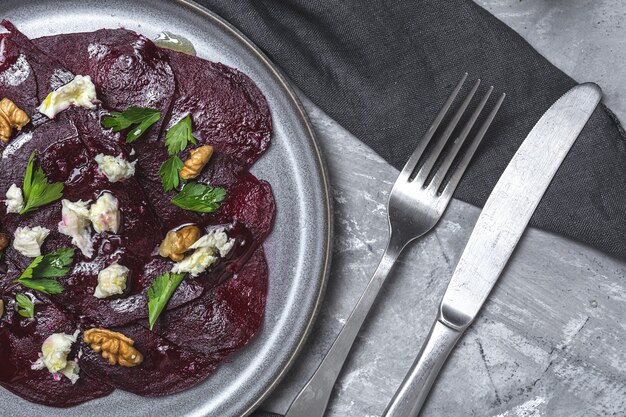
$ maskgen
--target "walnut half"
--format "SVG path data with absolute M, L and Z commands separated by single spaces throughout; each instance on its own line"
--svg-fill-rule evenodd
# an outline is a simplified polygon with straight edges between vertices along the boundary
M 168 257 L 175 262 L 180 262 L 184 257 L 184 253 L 188 251 L 190 246 L 194 244 L 200 237 L 201 231 L 197 226 L 191 225 L 175 231 L 169 231 L 159 248 L 159 255 L 163 257 Z
M 204 167 L 210 159 L 214 150 L 212 146 L 208 145 L 205 145 L 191 150 L 189 159 L 184 164 L 185 166 L 180 170 L 179 177 L 186 180 L 198 177 Z
M 10 236 L 4 233 L 0 233 L 0 252 L 2 252 L 8 247 L 10 242 Z
M 7 98 L 3 98 L 0 102 L 0 140 L 5 143 L 9 141 L 13 132 L 13 128 L 20 130 L 27 124 L 30 122 L 29 116 L 14 103 L 14 102 Z
M 134 341 L 121 333 L 111 331 L 101 328 L 93 328 L 83 332 L 83 338 L 85 342 L 91 346 L 94 351 L 101 352 L 103 358 L 107 359 L 110 365 L 114 365 L 118 364 L 127 367 L 133 367 L 143 363 L 143 355 L 137 349 L 133 347 Z

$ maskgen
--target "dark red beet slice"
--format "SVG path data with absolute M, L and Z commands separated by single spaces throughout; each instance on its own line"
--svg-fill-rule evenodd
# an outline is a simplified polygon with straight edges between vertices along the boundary
M 265 151 L 270 144 L 272 127 L 270 111 L 266 99 L 255 84 L 248 76 L 233 68 L 175 51 L 166 50 L 177 81 L 176 97 L 172 109 L 172 120 L 175 121 L 186 114 L 192 114 L 195 122 L 194 126 L 201 144 L 212 144 L 219 152 L 229 155 L 250 167 Z
M 38 302 L 35 307 L 35 318 L 31 319 L 25 318 L 17 314 L 14 309 L 14 293 L 6 293 L 2 298 L 6 302 L 5 315 L 0 322 L 0 384 L 12 392 L 30 401 L 56 407 L 69 407 L 96 398 L 107 395 L 114 389 L 104 381 L 91 378 L 83 370 L 79 372 L 80 377 L 74 385 L 65 377 L 56 382 L 47 369 L 39 370 L 31 370 L 31 364 L 38 359 L 43 341 L 53 333 L 62 333 L 73 334 L 78 326 L 53 305 L 46 301 Z M 68 359 L 74 359 L 75 351 Z
M 4 97 L 9 98 L 32 117 L 37 114 L 36 109 L 51 90 L 71 81 L 73 77 L 58 61 L 43 53 L 33 45 L 29 39 L 16 29 L 11 22 L 4 20 L 0 24 L 0 49 L 2 53 L 0 57 L 0 94 Z
M 161 317 L 155 326 L 154 331 L 169 340 L 185 348 L 204 354 L 222 358 L 248 343 L 257 332 L 263 322 L 268 281 L 268 269 L 263 249 L 259 247 L 242 269 L 231 278 L 207 292 L 199 299 L 177 309 L 169 311 Z
M 148 39 L 134 32 L 121 29 L 102 29 L 94 32 L 66 34 L 33 39 L 33 44 L 42 51 L 56 58 L 69 70 L 75 74 L 90 75 L 97 87 L 98 97 L 109 109 L 122 111 L 131 106 L 155 108 L 162 111 L 162 116 L 166 117 L 173 97 L 175 86 L 175 79 L 166 55 Z M 160 123 L 156 123 L 152 132 L 159 133 Z
M 271 230 L 275 216 L 275 203 L 270 184 L 265 181 L 258 179 L 248 172 L 236 183 L 229 188 L 227 197 L 216 214 L 221 222 L 232 221 L 242 222 L 252 233 L 255 240 L 260 243 L 264 240 Z
M 139 395 L 153 397 L 163 396 L 181 391 L 197 384 L 206 378 L 215 368 L 215 361 L 204 355 L 197 355 L 176 345 L 139 325 L 134 324 L 111 330 L 120 332 L 134 340 L 134 345 L 144 356 L 143 363 L 135 367 L 111 366 L 102 356 L 87 345 L 84 346 L 84 353 L 80 360 L 81 369 L 97 380 L 102 380 L 116 387 Z

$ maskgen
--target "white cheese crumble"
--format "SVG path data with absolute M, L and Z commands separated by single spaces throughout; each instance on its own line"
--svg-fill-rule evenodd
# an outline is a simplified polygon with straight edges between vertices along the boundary
M 131 163 L 121 157 L 115 157 L 110 155 L 98 154 L 95 158 L 96 163 L 97 162 L 99 171 L 107 177 L 109 181 L 113 183 L 130 178 L 135 174 L 135 169 L 136 161 Z
M 196 277 L 205 271 L 221 257 L 226 256 L 230 251 L 234 245 L 235 239 L 229 239 L 227 234 L 222 231 L 217 232 L 215 231 L 207 234 L 190 246 L 190 249 L 195 249 L 194 253 L 174 265 L 172 273 L 190 273 L 191 277 Z
M 76 75 L 72 81 L 58 88 L 50 93 L 38 108 L 39 112 L 52 119 L 59 113 L 73 105 L 83 107 L 89 109 L 93 109 L 97 106 L 93 103 L 97 100 L 95 86 L 91 80 L 90 76 Z
M 93 254 L 93 243 L 91 239 L 91 232 L 89 224 L 89 217 L 88 203 L 81 200 L 74 202 L 64 199 L 62 202 L 62 219 L 58 226 L 59 232 L 72 238 L 72 244 L 76 245 L 86 257 L 91 257 Z
M 24 200 L 22 191 L 16 184 L 12 184 L 6 193 L 6 198 L 5 203 L 7 207 L 6 213 L 19 213 L 24 207 Z
M 194 251 L 192 255 L 186 257 L 180 262 L 176 263 L 172 269 L 172 273 L 190 273 L 192 277 L 196 277 L 205 271 L 219 259 L 219 257 L 214 255 L 210 249 L 206 248 L 199 248 Z
M 103 193 L 91 207 L 89 211 L 89 217 L 96 232 L 101 233 L 107 231 L 117 233 L 120 225 L 120 219 L 119 204 L 117 198 L 109 193 Z
M 51 230 L 37 226 L 32 228 L 28 227 L 19 227 L 15 230 L 13 244 L 14 249 L 18 251 L 23 255 L 27 257 L 37 257 L 41 255 L 41 247 Z
M 32 364 L 31 369 L 36 370 L 40 370 L 47 368 L 49 372 L 56 375 L 61 374 L 66 376 L 74 384 L 79 378 L 79 369 L 78 364 L 74 361 L 68 361 L 67 357 L 71 350 L 72 344 L 76 342 L 78 336 L 80 331 L 76 330 L 72 336 L 64 333 L 55 333 L 50 336 L 43 342 L 41 350 L 41 355 L 37 361 Z
M 221 257 L 226 256 L 230 251 L 234 245 L 235 241 L 234 239 L 229 239 L 227 234 L 222 231 L 215 231 L 205 235 L 189 247 L 192 249 L 205 248 L 211 249 L 211 251 L 218 251 Z
M 126 288 L 128 276 L 130 272 L 128 268 L 117 263 L 113 263 L 98 274 L 98 284 L 95 289 L 94 294 L 95 297 L 100 299 L 123 293 Z

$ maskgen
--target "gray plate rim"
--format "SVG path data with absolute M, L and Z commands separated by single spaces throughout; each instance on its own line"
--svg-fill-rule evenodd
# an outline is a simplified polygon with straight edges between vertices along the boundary
M 317 137 L 307 114 L 294 89 L 284 74 L 256 45 L 234 26 L 214 12 L 191 0 L 168 0 L 173 6 L 183 8 L 205 19 L 211 24 L 218 26 L 225 32 L 237 40 L 264 65 L 288 100 L 290 109 L 300 121 L 306 133 L 302 139 L 307 141 L 312 151 L 310 156 L 315 166 L 315 172 L 319 177 L 321 199 L 320 203 L 323 208 L 323 213 L 318 213 L 323 223 L 323 230 L 318 230 L 319 236 L 323 238 L 319 271 L 315 281 L 315 292 L 311 297 L 312 304 L 298 328 L 302 328 L 301 332 L 289 354 L 282 358 L 284 362 L 281 367 L 277 368 L 264 386 L 259 389 L 259 393 L 255 400 L 242 406 L 241 411 L 233 410 L 233 414 L 242 417 L 248 416 L 261 404 L 283 379 L 293 364 L 310 334 L 320 310 L 328 279 L 332 252 L 333 220 L 332 203 L 328 173 Z M 25 1 L 22 5 L 30 3 Z M 62 33 L 62 30 L 54 32 Z
M 225 28 L 247 46 L 271 71 L 277 80 L 281 84 L 293 103 L 294 108 L 300 116 L 306 127 L 309 135 L 309 139 L 315 151 L 315 156 L 323 185 L 324 204 L 326 209 L 324 215 L 326 222 L 327 229 L 325 233 L 326 242 L 324 263 L 320 279 L 321 283 L 317 299 L 314 304 L 314 309 L 310 314 L 310 318 L 298 343 L 282 369 L 255 402 L 246 409 L 241 416 L 246 417 L 256 410 L 259 406 L 283 379 L 297 357 L 310 334 L 319 312 L 327 284 L 331 262 L 333 225 L 332 202 L 330 196 L 330 184 L 326 165 L 324 161 L 318 139 L 307 114 L 301 102 L 287 78 L 279 68 L 246 36 L 234 26 L 217 14 L 192 0 L 173 0 L 182 6 L 190 8 L 204 15 L 209 19 Z

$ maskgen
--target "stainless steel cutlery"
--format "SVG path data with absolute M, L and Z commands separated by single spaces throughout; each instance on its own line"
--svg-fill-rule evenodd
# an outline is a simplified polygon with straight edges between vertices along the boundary
M 404 167 L 393 186 L 388 202 L 388 217 L 390 232 L 388 244 L 379 265 L 354 309 L 319 367 L 291 405 L 285 417 L 322 417 L 325 412 L 334 384 L 362 325 L 394 263 L 407 244 L 422 236 L 433 228 L 442 216 L 451 199 L 452 195 L 485 133 L 493 120 L 504 98 L 504 94 L 499 97 L 474 135 L 470 134 L 493 91 L 491 86 L 470 114 L 459 133 L 453 136 L 460 121 L 464 115 L 480 85 L 480 79 L 475 83 L 447 124 L 440 126 L 467 78 L 467 73 L 458 83 Z M 447 151 L 442 153 L 451 137 L 455 138 Z M 459 152 L 465 143 L 465 152 Z
M 543 195 L 568 152 L 600 101 L 602 93 L 598 86 L 589 83 L 574 87 L 551 106 L 532 129 L 504 171 L 484 206 L 440 304 L 439 313 L 424 344 L 418 357 L 384 413 L 384 417 L 413 417 L 417 416 L 440 370 L 454 346 L 468 326 L 473 322 L 505 266 Z

